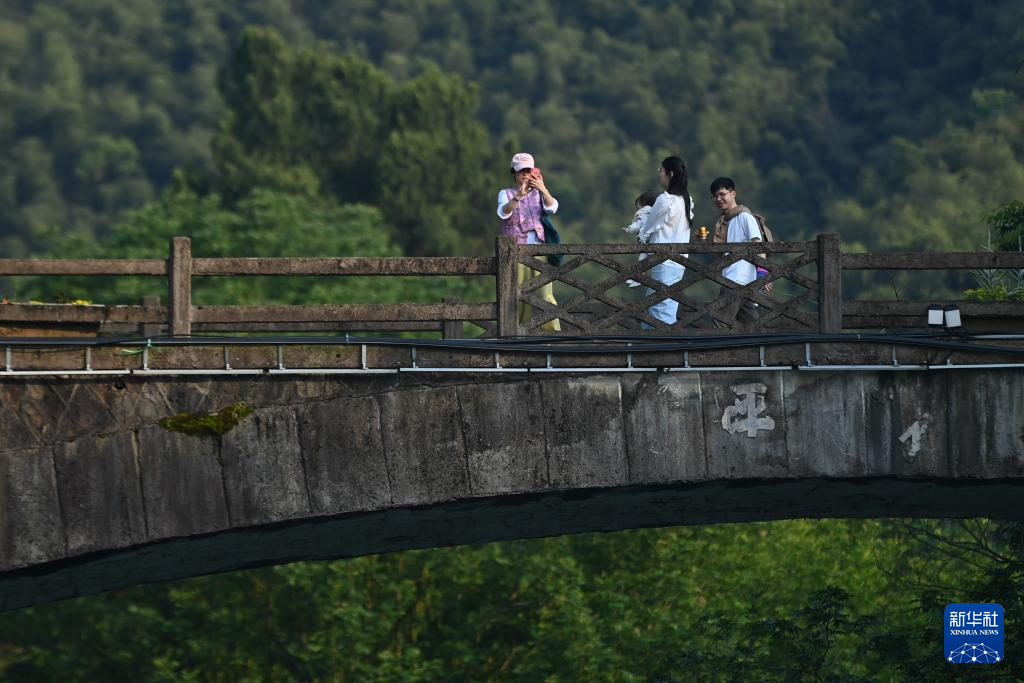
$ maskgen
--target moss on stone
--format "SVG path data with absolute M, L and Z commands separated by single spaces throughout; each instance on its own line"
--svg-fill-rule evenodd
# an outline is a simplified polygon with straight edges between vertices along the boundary
M 222 435 L 232 430 L 243 419 L 253 413 L 254 409 L 248 406 L 243 402 L 238 402 L 213 413 L 199 414 L 184 412 L 174 416 L 164 418 L 159 421 L 159 425 L 167 431 L 178 432 L 194 436 L 203 436 Z

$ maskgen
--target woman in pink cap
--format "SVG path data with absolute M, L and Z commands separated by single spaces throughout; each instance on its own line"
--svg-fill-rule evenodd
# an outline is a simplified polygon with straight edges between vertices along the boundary
M 498 197 L 497 214 L 502 223 L 502 234 L 514 237 L 518 244 L 541 244 L 546 242 L 544 230 L 540 220 L 542 210 L 550 215 L 558 210 L 558 202 L 547 189 L 540 171 L 535 165 L 533 156 L 527 153 L 518 153 L 511 159 L 511 169 L 514 179 L 514 186 L 500 191 Z M 518 263 L 518 279 L 521 285 L 539 272 Z M 553 292 L 552 284 L 548 283 L 540 288 L 539 292 L 544 301 L 557 305 Z M 532 308 L 521 301 L 518 306 L 519 322 L 530 320 Z M 560 331 L 560 321 L 555 319 L 541 326 L 544 331 Z

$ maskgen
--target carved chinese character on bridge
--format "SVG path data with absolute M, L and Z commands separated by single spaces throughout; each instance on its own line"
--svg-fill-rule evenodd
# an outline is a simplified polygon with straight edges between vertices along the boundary
M 767 409 L 764 395 L 767 391 L 767 387 L 760 383 L 750 383 L 730 387 L 733 393 L 737 395 L 733 405 L 726 407 L 721 418 L 722 428 L 731 434 L 746 431 L 747 436 L 752 438 L 757 436 L 759 430 L 769 431 L 774 429 L 775 425 L 774 419 L 767 415 L 760 415 Z
M 921 418 L 909 426 L 898 438 L 904 450 L 904 460 L 908 462 L 913 462 L 917 459 L 922 447 L 922 442 L 930 427 L 932 420 L 932 416 L 928 413 L 924 413 Z

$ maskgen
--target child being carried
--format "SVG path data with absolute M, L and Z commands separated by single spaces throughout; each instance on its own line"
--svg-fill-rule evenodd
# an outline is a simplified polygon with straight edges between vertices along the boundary
M 638 235 L 642 228 L 658 196 L 653 191 L 647 191 L 636 198 L 634 204 L 636 211 L 632 222 L 622 229 L 628 233 Z M 629 278 L 626 282 L 629 287 L 636 287 L 642 284 Z M 648 254 L 644 253 L 639 255 L 639 262 L 647 258 Z

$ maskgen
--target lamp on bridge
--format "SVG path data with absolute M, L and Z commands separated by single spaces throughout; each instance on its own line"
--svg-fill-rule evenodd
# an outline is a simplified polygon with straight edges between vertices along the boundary
M 955 305 L 950 305 L 942 306 L 937 304 L 929 305 L 928 312 L 928 326 L 934 328 L 943 328 L 949 331 L 956 331 L 962 329 L 962 322 L 959 308 Z

